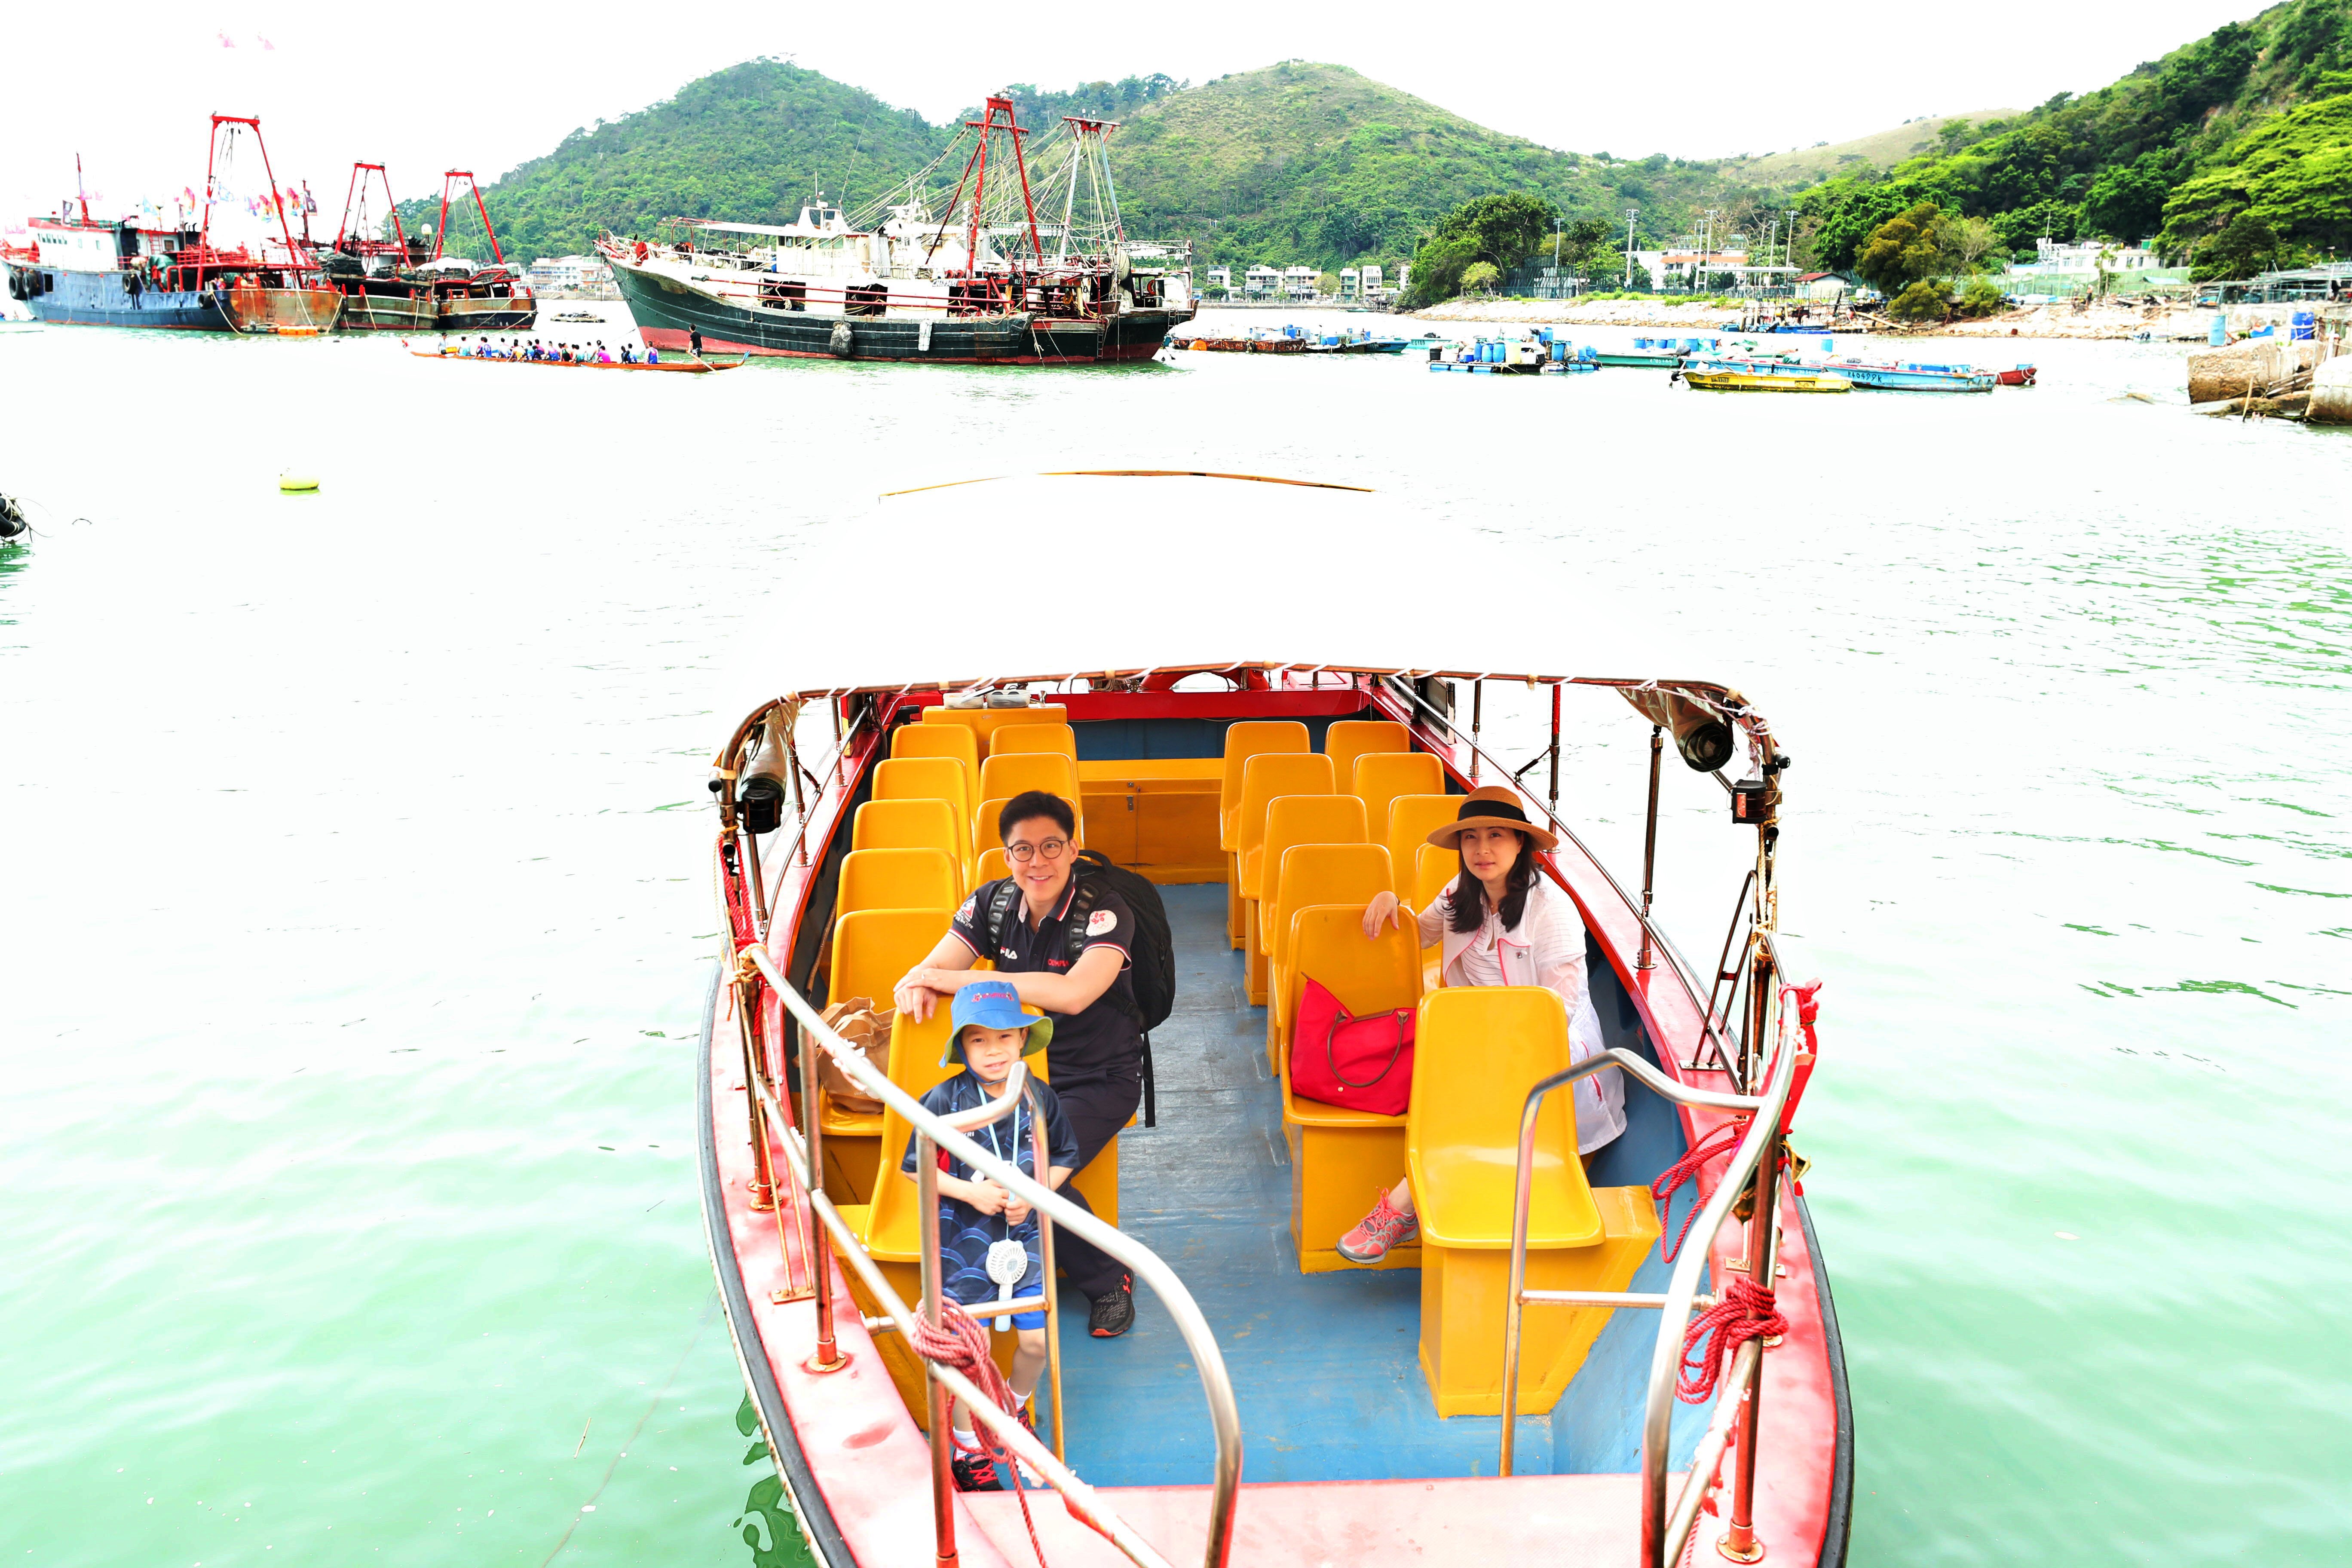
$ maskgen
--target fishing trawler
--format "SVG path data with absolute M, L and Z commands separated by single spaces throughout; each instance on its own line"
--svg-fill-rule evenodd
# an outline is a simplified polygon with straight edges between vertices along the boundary
M 383 164 L 354 163 L 338 232 L 321 263 L 323 277 L 343 297 L 339 326 L 344 331 L 428 331 L 436 326 L 436 308 L 430 284 L 415 277 L 412 269 L 426 261 L 430 253 L 423 237 L 405 234 Z M 372 192 L 380 186 L 383 201 L 380 216 L 370 213 Z
M 446 332 L 486 332 L 524 330 L 535 322 L 538 306 L 532 293 L 513 267 L 507 264 L 478 183 L 470 171 L 446 170 L 431 258 L 415 268 L 413 275 L 422 280 L 434 306 L 436 328 Z M 487 266 L 445 253 L 452 194 L 459 181 L 465 182 L 492 253 L 493 261 Z
M 321 277 L 307 244 L 296 239 L 287 215 L 304 202 L 300 192 L 278 189 L 257 118 L 214 114 L 205 190 L 189 222 L 186 210 L 170 226 L 127 217 L 111 222 L 92 219 L 86 198 L 68 205 L 57 216 L 30 217 L 31 245 L 0 252 L 10 298 L 23 301 L 37 320 L 62 324 L 310 335 L 332 330 L 339 317 L 341 298 Z M 214 246 L 214 208 L 240 202 L 277 220 L 280 238 L 230 249 Z M 239 170 L 240 143 L 248 134 L 260 164 L 263 193 L 250 193 L 252 170 Z
M 703 1212 L 721 1300 L 770 1457 L 819 1564 L 1392 1565 L 1532 1562 L 1843 1563 L 1853 1488 L 1853 1420 L 1828 1279 L 1786 1138 L 1814 1060 L 1813 987 L 1792 985 L 1777 922 L 1781 793 L 1790 758 L 1763 711 L 1719 681 L 1629 676 L 1643 648 L 1586 637 L 1584 674 L 1251 660 L 1022 666 L 1066 618 L 983 639 L 990 664 L 924 673 L 871 627 L 877 599 L 853 595 L 840 639 L 795 616 L 801 677 L 762 669 L 768 697 L 718 739 L 712 871 L 724 930 L 696 1068 Z M 949 1018 L 898 1013 L 871 1056 L 825 1021 L 835 1004 L 890 996 L 981 884 L 1006 874 L 996 798 L 1034 788 L 1075 805 L 1077 843 L 1154 884 L 1174 947 L 1175 1010 L 1145 1038 L 1141 1112 L 1058 1193 L 1047 1193 L 973 1130 L 1016 1112 L 1023 1072 L 977 1112 L 935 1116 L 919 1098 L 941 1081 Z M 1366 907 L 1389 893 L 1423 908 L 1459 863 L 1426 840 L 1482 785 L 1557 841 L 1537 869 L 1582 921 L 1590 996 L 1606 1047 L 1575 1066 L 1553 990 L 1440 984 L 1404 928 L 1365 936 Z M 942 484 L 885 498 L 856 534 L 884 565 L 911 517 L 952 539 L 971 519 L 1124 512 L 1214 519 L 1236 538 L 1376 538 L 1379 497 L 1250 476 L 1120 472 Z M 1122 1338 L 1064 1332 L 1058 1291 L 949 1313 L 936 1258 L 932 1173 L 952 1154 L 1043 1214 L 1043 1279 L 1055 1279 L 1054 1237 L 1076 1234 L 1131 1272 L 1136 1320 Z M 1730 925 L 1712 971 L 1690 963 L 1651 917 L 1663 773 L 1688 771 L 1731 820 Z M 1588 718 L 1647 726 L 1648 818 L 1638 885 L 1618 879 L 1564 819 L 1562 728 L 1568 703 Z M 1404 1113 L 1340 1108 L 1301 1093 L 1310 980 L 1353 1018 L 1417 1020 Z M 1045 1310 L 1048 1363 L 1026 1420 L 987 1400 L 976 1320 Z M 944 1407 L 952 1396 L 1054 1493 L 958 1489 Z M 1371 1194 L 1410 1168 L 1423 1229 L 1367 1268 L 1335 1250 Z M 1601 1072 L 1622 1080 L 1624 1131 L 1583 1162 L 1566 1100 Z M 1643 787 L 1637 773 L 1566 781 L 1568 799 Z M 1137 647 L 1138 628 L 1109 622 L 1089 635 Z
M 1009 99 L 990 98 L 983 121 L 970 122 L 940 158 L 883 200 L 851 215 L 817 195 L 790 225 L 670 218 L 653 240 L 605 234 L 597 244 L 646 342 L 663 349 L 686 347 L 697 331 L 709 348 L 763 355 L 971 364 L 1088 364 L 1151 359 L 1173 328 L 1192 318 L 1189 270 L 1175 249 L 1130 241 L 1119 218 L 1105 146 L 1117 123 L 1071 117 L 1029 149 Z M 1033 163 L 1050 170 L 1040 189 L 1063 193 L 1061 221 L 1041 223 L 1027 172 Z

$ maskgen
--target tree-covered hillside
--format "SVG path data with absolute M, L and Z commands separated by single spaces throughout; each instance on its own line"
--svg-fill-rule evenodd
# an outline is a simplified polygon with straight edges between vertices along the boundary
M 2065 92 L 2013 121 L 1990 122 L 1948 138 L 1946 149 L 1894 167 L 1884 178 L 1833 179 L 1806 194 L 1802 211 L 1814 258 L 1823 266 L 1851 267 L 1864 237 L 1886 219 L 1923 200 L 1991 222 L 2004 247 L 2030 257 L 2036 237 L 2138 240 L 2161 235 L 2165 249 L 2191 258 L 2241 265 L 2241 255 L 2202 257 L 2235 221 L 2259 207 L 2275 226 L 2276 252 L 2312 251 L 2347 243 L 2346 176 L 2352 164 L 2347 113 L 2323 104 L 2352 90 L 2352 0 L 2291 0 L 2242 24 L 2231 24 L 2079 99 Z
M 668 216 L 711 217 L 761 223 L 790 222 L 817 186 L 837 202 L 866 200 L 931 162 L 949 137 L 913 110 L 892 108 L 872 94 L 788 63 L 761 58 L 689 82 L 672 98 L 621 119 L 573 131 L 550 153 L 510 171 L 485 192 L 506 253 L 527 261 L 542 256 L 583 253 L 600 232 L 644 233 Z M 453 211 L 451 245 L 464 253 L 487 259 L 487 249 L 468 241 L 478 222 L 459 225 Z M 434 216 L 428 204 L 404 205 L 404 220 L 415 225 Z
M 1400 264 L 1444 215 L 1481 195 L 1528 193 L 1566 213 L 1622 226 L 1625 206 L 1639 206 L 1643 240 L 1681 234 L 1697 207 L 1725 209 L 1727 232 L 1786 204 L 1787 192 L 1746 187 L 1740 161 L 1629 160 L 1555 151 L 1489 130 L 1340 66 L 1292 61 L 1192 88 L 1161 74 L 1087 83 L 1058 92 L 1020 83 L 1007 88 L 1024 126 L 1045 132 L 1066 113 L 1119 121 L 1110 154 L 1130 234 L 1193 243 L 1199 261 L 1336 267 L 1363 260 Z M 507 251 L 522 258 L 584 251 L 599 231 L 644 232 L 667 216 L 788 222 L 814 186 L 855 205 L 935 159 L 977 108 L 941 127 L 814 71 L 762 58 L 691 82 L 671 99 L 614 121 L 573 131 L 552 153 L 518 167 L 486 190 Z M 481 247 L 453 215 L 453 247 L 476 255 Z M 404 205 L 412 225 L 432 217 L 430 203 Z

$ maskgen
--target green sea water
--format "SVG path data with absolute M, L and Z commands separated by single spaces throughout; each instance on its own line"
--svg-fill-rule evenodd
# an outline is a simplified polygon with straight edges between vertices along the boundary
M 1801 1121 L 1812 1207 L 1844 1329 L 1857 1424 L 1853 1561 L 1869 1564 L 2338 1563 L 2352 1526 L 2352 1365 L 2342 1346 L 2352 932 L 2352 436 L 2191 416 L 2173 349 L 2032 342 L 2044 384 L 1989 397 L 1706 398 L 1633 370 L 1533 382 L 1431 374 L 1412 362 L 1214 356 L 1106 372 L 919 370 L 778 363 L 696 380 L 421 363 L 377 342 L 270 342 L 0 328 L 0 491 L 26 498 L 38 536 L 0 558 L 0 1228 L 1 1564 L 770 1564 L 782 1520 L 741 1405 L 697 1218 L 693 1047 L 714 942 L 706 763 L 733 721 L 794 674 L 737 662 L 747 630 L 790 650 L 795 606 L 846 588 L 804 572 L 808 542 L 899 484 L 1066 467 L 1213 468 L 1350 481 L 1396 495 L 1426 530 L 1427 553 L 1395 564 L 1393 600 L 1303 605 L 1275 651 L 1317 657 L 1370 615 L 1417 624 L 1439 658 L 1495 616 L 1573 623 L 1603 602 L 1688 643 L 1693 668 L 1742 687 L 1793 753 L 1782 909 L 1798 961 L 1824 977 L 1823 1061 Z M 1187 546 L 1181 515 L 1066 519 L 1003 574 L 976 507 L 971 621 L 893 629 L 961 668 L 991 601 L 1077 594 L 1166 618 L 1150 563 Z M 1690 952 L 1712 955 L 1740 868 L 1713 783 L 1669 777 L 1660 910 Z M 1571 713 L 1563 805 L 1621 872 L 1637 864 L 1643 731 L 1621 710 Z M 1533 720 L 1498 694 L 1490 719 L 1512 755 L 1534 750 Z M 320 475 L 316 497 L 277 493 L 285 467 Z

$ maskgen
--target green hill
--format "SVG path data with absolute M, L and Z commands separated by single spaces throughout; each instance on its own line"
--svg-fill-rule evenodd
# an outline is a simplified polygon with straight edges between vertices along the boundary
M 946 145 L 949 135 L 909 110 L 893 108 L 868 92 L 784 62 L 760 58 L 688 83 L 674 97 L 618 120 L 572 131 L 551 153 L 520 165 L 484 191 L 507 254 L 525 259 L 584 252 L 600 232 L 645 233 L 668 216 L 719 217 L 746 222 L 790 222 L 819 184 L 835 202 L 867 199 L 929 163 Z M 464 253 L 486 258 L 487 249 L 471 240 L 479 224 L 458 225 L 453 213 L 450 244 Z M 431 206 L 404 204 L 404 222 L 429 221 Z
M 1679 234 L 1696 207 L 1726 208 L 1731 226 L 1785 204 L 1783 188 L 1747 182 L 1741 161 L 1628 160 L 1559 152 L 1492 131 L 1340 66 L 1291 61 L 1192 88 L 1160 75 L 1085 84 L 1065 92 L 1011 86 L 1024 124 L 1044 130 L 1066 112 L 1120 120 L 1112 161 L 1130 233 L 1194 244 L 1199 261 L 1336 267 L 1357 260 L 1403 262 L 1436 218 L 1474 197 L 1517 190 L 1622 226 L 1625 205 L 1641 207 L 1643 237 Z M 866 91 L 791 65 L 761 58 L 697 79 L 668 100 L 616 121 L 574 131 L 551 153 L 509 172 L 485 192 L 509 253 L 525 258 L 583 251 L 599 231 L 643 232 L 668 216 L 788 222 L 814 186 L 850 205 L 874 196 L 937 157 L 967 114 L 937 128 Z M 453 216 L 451 245 L 471 255 L 482 249 Z M 430 219 L 429 203 L 404 206 L 410 223 Z
M 2035 237 L 2139 239 L 2159 236 L 2166 251 L 2197 259 L 2206 270 L 2231 271 L 2352 244 L 2352 105 L 2340 102 L 2352 89 L 2352 0 L 2291 0 L 2138 67 L 2118 81 L 2080 97 L 2064 92 L 2014 120 L 1986 121 L 1936 153 L 1898 164 L 1885 175 L 1836 178 L 1808 192 L 1802 207 L 1814 254 L 1822 266 L 1848 266 L 1870 228 L 1922 199 L 1991 222 L 2002 246 L 2030 256 Z
M 1688 162 L 1656 156 L 1636 163 L 1553 150 L 1487 129 L 1428 102 L 1337 65 L 1293 61 L 1227 77 L 1163 100 L 1129 121 L 1112 143 L 1130 231 L 1192 241 L 1202 261 L 1337 266 L 1358 260 L 1402 261 L 1440 216 L 1475 197 L 1514 192 L 1532 193 L 1566 211 L 1622 220 L 1624 205 L 1642 207 L 1643 230 L 1678 232 L 1695 205 L 1727 205 L 1740 192 L 1738 162 Z
M 2020 111 L 2013 109 L 1996 109 L 1948 116 L 1927 116 L 1859 138 L 1757 157 L 1744 167 L 1748 178 L 1764 184 L 1811 183 L 1823 178 L 1880 171 L 1909 159 L 1937 150 L 1948 126 L 1969 127 L 1989 120 L 2013 120 Z

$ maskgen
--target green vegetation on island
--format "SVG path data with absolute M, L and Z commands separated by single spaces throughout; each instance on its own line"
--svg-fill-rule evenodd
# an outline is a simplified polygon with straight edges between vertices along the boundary
M 2004 258 L 2030 259 L 2041 237 L 2069 243 L 2100 237 L 2130 244 L 2155 237 L 2161 250 L 2196 262 L 2200 276 L 2243 276 L 2248 268 L 2314 255 L 2352 239 L 2352 0 L 2292 0 L 2243 23 L 2231 23 L 2089 95 L 2062 94 L 2015 120 L 1945 125 L 1941 148 L 1876 175 L 1833 177 L 1804 195 L 1799 255 L 1826 268 L 1857 268 L 1864 244 L 1882 225 L 1922 203 L 1990 224 Z
M 1111 150 L 1129 234 L 1191 246 L 1196 265 L 1341 267 L 1412 261 L 1415 302 L 1452 296 L 1474 265 L 1493 266 L 1499 279 L 1540 258 L 1605 288 L 1622 283 L 1626 213 L 1635 209 L 1634 244 L 1648 249 L 1691 233 L 1707 210 L 1717 233 L 1763 244 L 1768 225 L 1800 214 L 1793 261 L 1871 277 L 1863 254 L 1887 224 L 1928 205 L 1934 236 L 1904 239 L 1895 253 L 1935 254 L 1934 280 L 1958 286 L 2034 253 L 2036 240 L 2146 239 L 2210 276 L 2238 276 L 2352 245 L 2352 0 L 2291 0 L 2142 66 L 2112 85 L 2006 118 L 1927 120 L 1851 145 L 1927 150 L 1881 172 L 1860 154 L 1692 160 L 1561 152 L 1494 131 L 1339 65 L 1292 60 L 1194 86 L 1158 73 L 1050 90 L 1025 82 L 1006 88 L 1025 127 L 1045 132 L 1065 114 L 1119 121 Z M 512 170 L 486 192 L 511 257 L 584 252 L 599 233 L 643 234 L 668 216 L 789 223 L 816 189 L 850 208 L 877 199 L 940 157 L 977 109 L 941 125 L 814 71 L 766 58 L 722 69 L 634 114 L 572 132 L 551 153 Z M 452 211 L 453 244 L 471 253 L 467 225 Z M 425 202 L 403 205 L 412 226 L 432 217 Z

